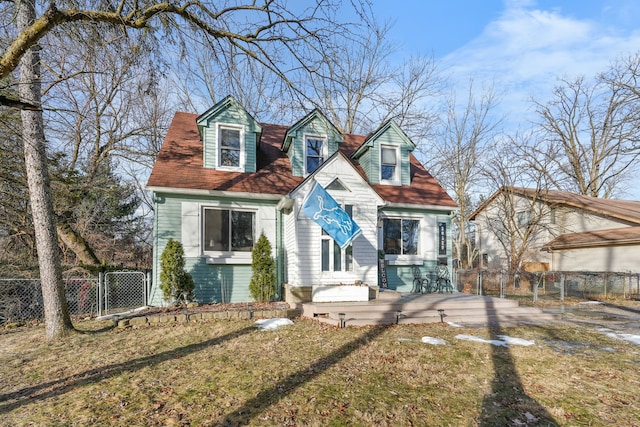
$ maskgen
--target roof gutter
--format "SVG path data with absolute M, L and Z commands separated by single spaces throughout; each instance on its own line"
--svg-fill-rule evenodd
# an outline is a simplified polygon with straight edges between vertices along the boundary
M 398 203 L 390 202 L 386 201 L 385 205 L 382 207 L 384 208 L 413 209 L 428 210 L 447 211 L 452 212 L 459 211 L 459 207 L 455 207 L 438 205 L 409 204 L 407 203 Z
M 640 238 L 633 238 L 631 239 L 626 239 L 610 240 L 602 242 L 589 242 L 570 244 L 564 244 L 549 246 L 545 245 L 540 249 L 545 251 L 550 252 L 561 250 L 580 249 L 594 247 L 620 246 L 625 245 L 640 244 Z
M 160 193 L 165 193 L 200 196 L 209 196 L 229 198 L 235 197 L 236 198 L 246 198 L 273 201 L 280 201 L 284 195 L 276 194 L 253 193 L 247 192 L 223 191 L 215 190 L 189 189 L 183 189 L 167 187 L 146 186 L 145 190 Z

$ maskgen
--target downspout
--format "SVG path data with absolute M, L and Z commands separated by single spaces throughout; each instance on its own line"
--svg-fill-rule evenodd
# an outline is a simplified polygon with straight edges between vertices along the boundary
M 279 301 L 283 299 L 284 265 L 284 258 L 283 235 L 283 215 L 282 210 L 275 209 L 277 213 L 276 218 L 276 252 L 277 256 L 276 263 L 276 281 L 277 279 L 276 293 L 275 298 Z

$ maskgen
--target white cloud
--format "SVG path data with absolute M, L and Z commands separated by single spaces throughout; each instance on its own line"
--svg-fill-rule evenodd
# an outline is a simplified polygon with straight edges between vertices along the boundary
M 636 30 L 628 30 L 593 19 L 580 19 L 564 14 L 559 9 L 541 10 L 533 1 L 508 2 L 503 12 L 496 20 L 489 23 L 478 37 L 463 47 L 446 56 L 442 61 L 445 67 L 451 74 L 454 86 L 461 89 L 466 87 L 470 77 L 476 82 L 493 82 L 498 91 L 504 91 L 500 114 L 510 113 L 506 125 L 513 128 L 519 124 L 526 126 L 526 122 L 532 117 L 529 101 L 532 95 L 543 102 L 549 99 L 558 77 L 572 77 L 583 75 L 589 78 L 606 69 L 611 62 L 617 58 L 640 50 L 640 33 Z

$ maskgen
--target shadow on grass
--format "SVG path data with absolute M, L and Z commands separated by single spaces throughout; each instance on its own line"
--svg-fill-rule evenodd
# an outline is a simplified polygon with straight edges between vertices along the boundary
M 253 398 L 248 401 L 240 408 L 227 415 L 222 419 L 218 421 L 215 425 L 226 426 L 248 425 L 252 420 L 269 407 L 275 404 L 293 392 L 298 388 L 324 372 L 339 362 L 358 349 L 366 345 L 372 340 L 383 333 L 390 326 L 380 326 L 372 329 L 361 336 L 345 344 L 330 354 L 324 357 L 319 359 L 314 363 L 300 370 L 293 373 L 270 388 L 262 391 Z
M 515 362 L 508 346 L 504 347 L 492 345 L 491 348 L 493 364 L 495 370 L 490 393 L 483 399 L 480 418 L 478 422 L 478 426 L 532 425 L 547 426 L 555 426 L 560 425 L 542 405 L 526 393 L 516 369 Z M 507 335 L 499 324 L 491 330 L 497 335 Z M 487 299 L 486 307 L 488 312 L 494 309 L 493 299 Z
M 0 394 L 0 414 L 7 413 L 23 404 L 30 403 L 61 395 L 79 387 L 98 382 L 123 373 L 136 371 L 140 369 L 200 351 L 208 347 L 220 344 L 226 341 L 232 340 L 255 330 L 255 327 L 251 326 L 214 338 L 205 341 L 166 351 L 152 355 L 92 369 L 77 374 L 29 387 L 9 393 Z

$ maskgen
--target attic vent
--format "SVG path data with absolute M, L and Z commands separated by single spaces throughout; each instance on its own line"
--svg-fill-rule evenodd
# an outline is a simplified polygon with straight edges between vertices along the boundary
M 339 178 L 335 178 L 331 183 L 326 186 L 327 191 L 328 190 L 345 191 L 350 191 L 342 182 Z

